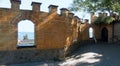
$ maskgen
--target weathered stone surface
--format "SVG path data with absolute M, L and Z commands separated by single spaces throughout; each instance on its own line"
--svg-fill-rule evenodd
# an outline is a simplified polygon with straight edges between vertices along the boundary
M 94 24 L 95 19 L 97 18 L 99 18 L 95 16 L 94 13 L 91 13 L 91 20 L 92 22 L 91 27 L 92 27 L 94 31 L 94 35 L 97 40 L 102 40 L 102 32 L 103 28 L 106 28 L 108 33 L 108 36 L 106 33 L 107 39 L 106 38 L 107 42 L 113 42 L 113 39 L 115 39 L 114 36 L 115 35 L 114 32 L 118 31 L 120 31 L 115 27 L 117 27 L 117 23 L 114 22 L 110 24 L 96 24 L 98 25 Z M 106 13 L 99 13 L 99 17 L 104 17 L 108 17 Z M 118 33 L 120 32 L 116 32 Z M 115 19 L 115 21 L 116 21 L 116 20 Z M 119 22 L 119 21 L 118 20 L 118 22 Z M 119 24 L 118 23 L 118 25 L 119 25 Z
M 64 50 L 66 46 L 68 48 L 72 43 L 75 38 L 76 40 L 78 36 L 77 35 L 77 23 L 71 15 L 71 17 L 67 16 L 65 17 L 62 15 L 57 14 L 57 6 L 52 6 L 48 8 L 50 8 L 50 12 L 48 13 L 40 11 L 38 10 L 40 10 L 39 5 L 40 7 L 40 3 L 35 3 L 31 6 L 33 6 L 33 10 L 32 11 L 28 10 L 21 10 L 19 9 L 20 1 L 12 0 L 11 1 L 11 9 L 1 8 L 0 9 L 0 64 L 8 63 L 12 63 L 14 62 L 16 63 L 28 61 L 39 61 L 47 59 L 53 59 L 60 58 L 64 57 L 65 50 Z M 19 21 L 24 20 L 26 20 L 24 19 L 31 20 L 35 25 L 35 42 L 36 46 L 33 48 L 22 48 L 18 49 L 17 47 L 18 35 L 18 25 Z M 51 11 L 52 10 L 54 11 Z
M 61 58 L 62 55 L 59 55 L 63 53 L 63 49 L 53 49 L 49 50 L 51 49 L 47 50 L 40 50 L 33 48 L 27 48 L 25 49 L 21 49 L 15 50 L 9 51 L 11 50 L 1 51 L 0 52 L 0 59 L 1 57 L 0 61 L 0 65 L 3 64 L 18 63 L 27 62 L 42 61 L 53 60 L 58 59 L 62 59 L 62 56 Z

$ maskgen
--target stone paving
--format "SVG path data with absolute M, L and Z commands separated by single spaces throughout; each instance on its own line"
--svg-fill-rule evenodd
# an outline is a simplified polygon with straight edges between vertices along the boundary
M 116 43 L 111 44 L 105 43 L 101 43 L 103 44 L 89 44 L 81 46 L 76 52 L 71 55 L 73 56 L 67 57 L 65 61 L 57 62 L 54 61 L 50 62 L 36 62 L 24 63 L 19 64 L 3 65 L 0 66 L 120 66 L 120 61 L 119 63 L 120 59 L 120 44 L 114 44 Z

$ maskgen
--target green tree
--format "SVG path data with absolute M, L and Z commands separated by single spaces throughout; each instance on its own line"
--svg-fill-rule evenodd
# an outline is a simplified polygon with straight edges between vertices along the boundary
M 70 11 L 82 11 L 80 10 L 89 12 L 94 11 L 92 12 L 100 11 L 105 12 L 103 11 L 108 11 L 109 13 L 113 12 L 120 13 L 120 1 L 118 0 L 73 0 L 73 2 L 70 7 L 69 6 Z

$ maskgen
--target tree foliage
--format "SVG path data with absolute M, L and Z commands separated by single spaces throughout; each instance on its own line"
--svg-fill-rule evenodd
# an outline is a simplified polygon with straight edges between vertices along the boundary
M 102 16 L 104 17 L 99 17 L 93 22 L 96 24 L 110 24 L 116 19 L 112 17 L 111 16 L 107 17 Z
M 99 11 L 103 11 L 101 12 L 106 11 L 110 12 L 108 13 L 113 12 L 120 13 L 120 1 L 118 0 L 73 0 L 73 2 L 69 8 L 71 11 L 81 11 L 81 10 L 90 12 L 91 11 L 95 11 L 93 12 Z

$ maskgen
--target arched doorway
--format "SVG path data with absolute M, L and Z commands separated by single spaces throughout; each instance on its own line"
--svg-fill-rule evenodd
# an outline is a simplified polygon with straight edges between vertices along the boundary
M 34 27 L 34 23 L 32 21 L 28 20 L 21 20 L 18 24 L 18 41 L 17 46 L 20 47 L 28 47 L 35 46 L 35 33 L 34 30 L 35 32 Z
M 103 27 L 105 28 L 102 29 L 101 36 L 102 41 L 103 41 L 107 42 L 108 40 L 108 32 L 107 28 Z

